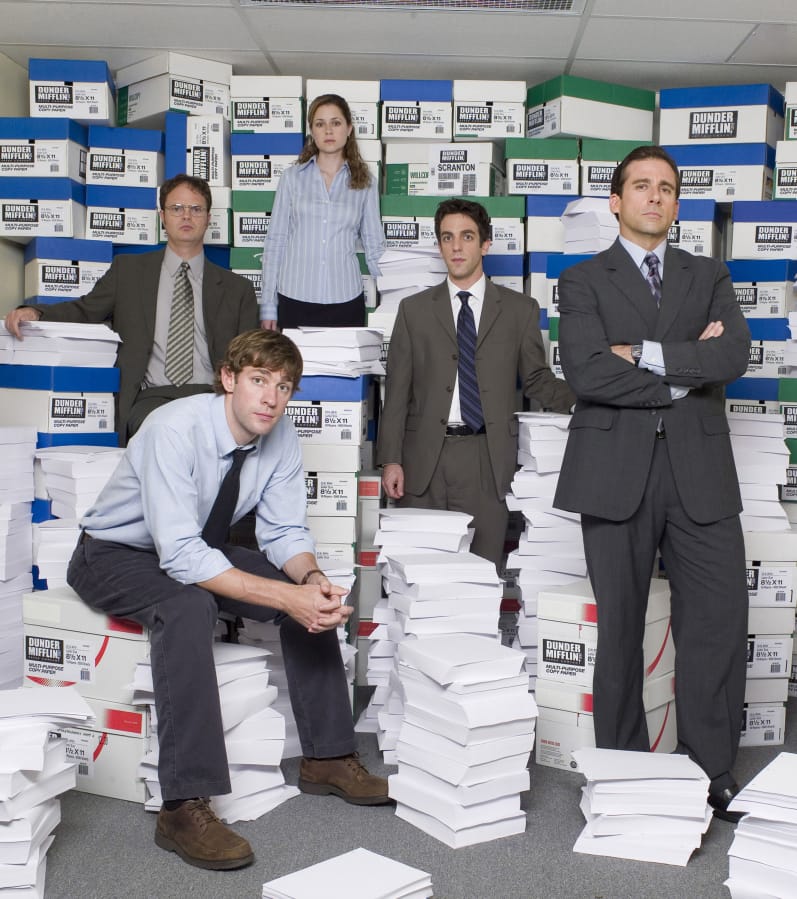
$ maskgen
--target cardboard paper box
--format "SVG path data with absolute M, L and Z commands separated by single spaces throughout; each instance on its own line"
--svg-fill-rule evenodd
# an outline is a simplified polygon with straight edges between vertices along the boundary
M 350 108 L 355 136 L 360 140 L 378 140 L 380 133 L 380 82 L 376 80 L 316 79 L 307 79 L 305 89 L 306 101 L 308 109 L 315 98 L 323 94 L 336 94 L 345 98 Z
M 35 237 L 61 237 L 80 238 L 84 237 L 85 217 L 85 188 L 76 181 L 66 178 L 10 178 L 0 178 L 0 236 L 10 240 L 25 243 Z
M 794 610 L 796 597 L 794 589 L 797 582 L 797 561 L 789 563 L 775 563 L 749 559 L 746 563 L 748 596 L 751 607 L 769 607 L 777 609 L 786 608 Z M 779 631 L 762 630 L 754 629 L 753 632 L 779 633 Z
M 578 141 L 571 139 L 529 139 L 509 138 L 505 144 L 507 194 L 579 195 L 579 182 Z
M 733 204 L 732 211 L 731 254 L 734 259 L 775 259 L 792 260 L 797 259 L 797 200 L 782 200 L 766 202 L 738 202 Z
M 730 271 L 737 299 L 744 315 L 749 318 L 767 317 L 784 318 L 797 307 L 797 293 L 795 289 L 795 277 L 797 277 L 797 262 L 785 259 L 752 261 L 730 260 L 726 263 Z
M 665 148 L 677 163 L 681 178 L 681 198 L 711 199 L 726 203 L 742 200 L 757 201 L 771 199 L 773 190 L 773 174 L 775 163 L 773 148 L 765 143 L 719 145 L 709 144 L 669 146 Z
M 307 503 L 307 516 L 352 516 L 357 514 L 357 477 L 355 473 L 321 472 L 306 470 L 304 475 Z
M 71 433 L 79 434 L 104 431 L 113 432 L 115 424 L 114 397 L 109 393 L 75 393 L 17 388 L 0 388 L 0 423 L 28 425 L 36 428 L 38 432 Z
M 116 113 L 114 81 L 107 63 L 101 60 L 76 60 L 31 58 L 28 65 L 29 79 L 30 115 L 34 117 L 64 117 L 87 123 L 113 125 Z
M 292 420 L 301 443 L 332 444 L 338 445 L 345 444 L 359 445 L 366 439 L 367 429 L 366 401 L 356 402 L 313 401 L 293 400 L 288 403 L 286 413 Z
M 777 704 L 753 704 L 745 705 L 741 737 L 739 742 L 739 746 L 769 746 L 782 745 L 784 741 L 786 709 L 785 703 Z
M 111 128 L 91 125 L 88 133 L 89 147 L 86 180 L 88 184 L 136 187 L 157 187 L 163 180 L 163 148 L 164 140 L 162 131 L 138 129 Z
M 303 125 L 302 76 L 244 76 L 232 75 L 230 79 L 230 113 L 233 133 L 289 133 L 302 134 Z
M 452 110 L 453 86 L 450 80 L 382 79 L 380 83 L 381 117 L 381 137 L 383 141 L 400 140 L 427 140 L 450 141 L 452 136 Z
M 91 185 L 86 188 L 86 239 L 108 241 L 119 244 L 146 245 L 155 245 L 158 241 L 159 216 L 157 210 L 157 190 L 153 188 L 127 187 L 112 187 Z
M 111 245 L 91 241 L 62 238 L 34 238 L 25 248 L 24 291 L 26 297 L 41 297 L 63 299 L 76 299 L 89 292 L 96 283 L 109 269 L 112 259 Z
M 34 118 L 8 117 L 0 119 L 0 177 L 65 177 L 81 183 L 85 181 L 87 136 L 85 127 L 70 119 L 58 118 L 39 119 Z
M 791 635 L 753 635 L 748 636 L 747 673 L 747 678 L 781 678 L 790 674 L 791 661 L 793 649 L 793 640 Z

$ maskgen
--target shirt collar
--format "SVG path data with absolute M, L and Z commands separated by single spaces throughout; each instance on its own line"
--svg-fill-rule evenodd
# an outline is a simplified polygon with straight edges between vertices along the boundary
M 483 273 L 477 282 L 467 289 L 470 294 L 479 302 L 483 301 L 486 287 L 486 277 Z M 460 302 L 457 294 L 464 289 L 457 286 L 447 277 L 447 284 L 452 301 Z
M 210 412 L 211 421 L 219 458 L 224 458 L 231 455 L 233 451 L 239 448 L 230 430 L 226 417 L 224 395 L 215 395 L 212 400 Z M 251 452 L 256 452 L 260 449 L 262 438 L 258 439 L 248 446 L 255 447 Z
M 620 235 L 618 238 L 621 244 L 631 257 L 637 267 L 641 270 L 645 257 L 649 251 L 635 243 Z M 653 249 L 653 251 L 659 259 L 659 271 L 663 273 L 665 251 L 667 246 L 666 237 L 662 242 Z
M 310 159 L 303 163 L 297 164 L 297 168 L 301 171 L 305 170 L 311 166 L 317 166 L 317 156 L 315 153 Z M 349 166 L 348 161 L 344 159 L 342 168 L 349 170 Z
M 164 258 L 163 262 L 169 275 L 174 279 L 183 261 L 187 261 L 190 269 L 191 275 L 197 280 L 201 281 L 204 269 L 204 264 L 205 258 L 203 250 L 195 256 L 188 260 L 184 260 L 180 257 L 167 245 L 164 252 Z

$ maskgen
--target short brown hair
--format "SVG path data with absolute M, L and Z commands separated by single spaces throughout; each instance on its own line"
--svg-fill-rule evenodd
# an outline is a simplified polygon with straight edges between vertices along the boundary
M 471 219 L 477 227 L 479 235 L 480 245 L 491 239 L 490 217 L 485 207 L 476 202 L 459 198 L 452 198 L 441 202 L 436 210 L 434 220 L 435 233 L 438 243 L 440 242 L 441 226 L 442 219 L 449 215 L 461 214 Z
M 236 375 L 248 366 L 284 373 L 287 379 L 292 382 L 294 394 L 301 380 L 303 368 L 303 359 L 297 346 L 288 338 L 276 331 L 261 329 L 256 329 L 241 333 L 232 340 L 228 346 L 223 360 L 217 365 L 214 380 L 214 390 L 218 395 L 226 392 L 221 381 L 221 370 L 225 368 Z
M 680 176 L 676 162 L 662 147 L 655 145 L 644 145 L 635 148 L 629 152 L 616 168 L 611 181 L 610 194 L 622 196 L 622 192 L 627 176 L 627 169 L 630 164 L 636 161 L 646 159 L 660 159 L 672 168 L 675 177 L 676 199 L 680 194 Z
M 161 185 L 159 193 L 159 203 L 161 210 L 164 210 L 168 196 L 171 192 L 183 184 L 201 195 L 206 203 L 207 211 L 210 211 L 212 204 L 212 195 L 210 187 L 207 181 L 203 179 L 183 173 L 180 173 L 167 180 Z

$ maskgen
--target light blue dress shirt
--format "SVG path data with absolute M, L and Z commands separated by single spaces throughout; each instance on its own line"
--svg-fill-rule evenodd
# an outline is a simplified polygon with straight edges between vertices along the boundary
M 355 190 L 349 186 L 349 168 L 346 162 L 336 175 L 329 190 L 314 157 L 305 164 L 289 166 L 281 177 L 274 203 L 264 247 L 260 319 L 277 319 L 277 292 L 296 300 L 321 304 L 348 302 L 359 296 L 363 288 L 361 272 L 356 254 L 358 237 L 361 239 L 369 272 L 376 278 L 379 274 L 378 261 L 385 248 L 379 205 L 378 187 L 373 176 L 367 189 Z
M 223 396 L 203 394 L 171 402 L 152 412 L 131 441 L 111 479 L 80 523 L 90 536 L 157 553 L 164 572 L 178 582 L 187 584 L 205 581 L 233 567 L 222 551 L 209 547 L 200 535 L 237 446 L 227 424 Z M 257 440 L 241 471 L 240 491 L 233 521 L 237 521 L 256 505 L 256 534 L 259 547 L 276 567 L 281 568 L 287 560 L 302 552 L 315 553 L 314 543 L 306 526 L 306 492 L 299 443 L 291 420 L 284 415 L 268 435 Z

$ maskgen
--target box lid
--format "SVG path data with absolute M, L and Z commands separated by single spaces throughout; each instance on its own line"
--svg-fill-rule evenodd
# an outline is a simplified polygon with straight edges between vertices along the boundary
M 524 104 L 526 93 L 526 85 L 525 81 L 500 80 L 496 81 L 476 80 L 453 80 L 453 99 L 455 103 L 480 103 L 492 101 Z
M 522 158 L 535 159 L 577 159 L 579 154 L 579 142 L 577 138 L 558 137 L 546 138 L 516 138 L 510 137 L 505 140 L 505 151 L 506 159 Z
M 581 145 L 581 159 L 588 161 L 611 161 L 620 162 L 634 149 L 640 146 L 649 146 L 650 142 L 643 142 L 632 140 L 609 140 L 593 138 L 582 138 Z
M 750 331 L 752 340 L 771 341 L 785 341 L 790 339 L 791 333 L 789 326 L 789 320 L 786 318 L 767 318 L 748 318 L 747 321 Z
M 561 75 L 542 83 L 529 88 L 525 99 L 528 109 L 548 102 L 564 95 L 582 99 L 631 107 L 653 112 L 655 105 L 655 92 L 627 86 L 567 75 Z
M 84 147 L 88 146 L 86 127 L 71 119 L 56 117 L 51 118 L 7 117 L 0 117 L 0 139 L 27 140 L 47 139 L 52 140 L 71 140 Z
M 530 273 L 545 274 L 547 270 L 548 260 L 552 257 L 562 257 L 563 253 L 551 253 L 539 251 L 532 251 L 527 253 L 527 268 Z
M 258 212 L 266 212 L 270 213 L 273 209 L 274 199 L 276 195 L 276 191 L 248 191 L 232 190 L 232 210 L 235 212 L 245 212 L 249 213 Z
M 380 100 L 385 101 L 414 101 L 451 102 L 453 97 L 453 80 L 387 79 L 383 79 L 380 83 Z
M 787 222 L 797 224 L 797 200 L 779 200 L 775 201 L 737 201 L 732 204 L 732 222 Z
M 299 156 L 306 142 L 302 134 L 296 133 L 277 134 L 263 133 L 232 133 L 230 137 L 230 151 L 232 156 L 241 155 L 276 155 Z
M 24 259 L 26 263 L 35 259 L 51 259 L 75 261 L 104 262 L 111 263 L 113 254 L 111 242 L 69 238 L 49 237 L 35 237 L 25 246 Z
M 73 392 L 107 393 L 119 391 L 119 370 L 114 368 L 49 366 L 17 365 L 1 364 L 0 369 L 0 387 Z M 69 434 L 71 444 L 75 442 L 75 434 Z
M 115 95 L 115 87 L 114 80 L 107 62 L 103 60 L 78 60 L 31 58 L 28 65 L 30 81 L 52 81 L 91 82 L 106 82 L 111 90 Z
M 770 84 L 749 84 L 747 85 L 719 85 L 688 88 L 670 88 L 660 90 L 659 104 L 661 110 L 679 108 L 697 108 L 717 106 L 726 107 L 734 107 L 750 105 L 768 105 L 779 115 L 784 115 L 784 96 Z
M 573 200 L 573 196 L 551 195 L 529 195 L 525 197 L 526 203 L 526 216 L 533 217 L 560 217 L 563 213 L 567 205 Z
M 709 167 L 724 165 L 763 165 L 773 168 L 775 161 L 775 148 L 764 143 L 731 143 L 726 145 L 706 144 L 677 145 L 667 146 L 663 148 L 671 155 L 679 167 L 694 165 Z
M 778 400 L 779 381 L 783 379 L 772 378 L 742 377 L 727 384 L 725 391 L 726 398 L 733 399 Z
M 229 82 L 231 98 L 302 98 L 302 76 L 252 76 L 232 75 Z
M 484 256 L 482 260 L 484 273 L 489 277 L 496 276 L 523 276 L 527 273 L 526 268 L 525 254 L 499 254 L 495 253 Z
M 561 274 L 565 269 L 594 257 L 592 254 L 566 254 L 548 254 L 548 258 L 545 271 L 547 279 L 558 279 Z
M 164 74 L 168 74 L 229 85 L 233 67 L 229 64 L 169 51 L 145 59 L 117 70 L 116 80 L 119 87 L 126 86 Z
M 677 221 L 715 221 L 719 224 L 721 217 L 721 211 L 714 199 L 680 199 L 679 204 Z
M 323 94 L 336 94 L 342 96 L 350 103 L 377 103 L 380 99 L 380 80 L 313 79 L 307 78 L 305 91 L 308 107 L 315 98 Z
M 249 247 L 234 247 L 230 249 L 230 269 L 235 270 L 255 270 L 259 271 L 262 267 L 263 252 L 263 248 Z
M 86 189 L 86 205 L 94 207 L 126 208 L 154 210 L 158 208 L 158 192 L 156 188 L 151 188 L 116 186 L 88 185 Z
M 88 129 L 88 145 L 92 150 L 105 148 L 116 149 L 133 149 L 154 152 L 163 152 L 164 142 L 164 133 L 158 130 L 101 126 L 90 125 Z
M 792 281 L 797 275 L 797 261 L 791 260 L 773 259 L 769 260 L 728 260 L 726 264 L 731 274 L 732 281 L 736 283 L 749 282 L 781 282 Z
M 68 178 L 46 177 L 10 177 L 0 179 L 0 199 L 37 200 L 47 199 L 54 200 L 72 200 L 83 205 L 85 201 L 85 186 Z

